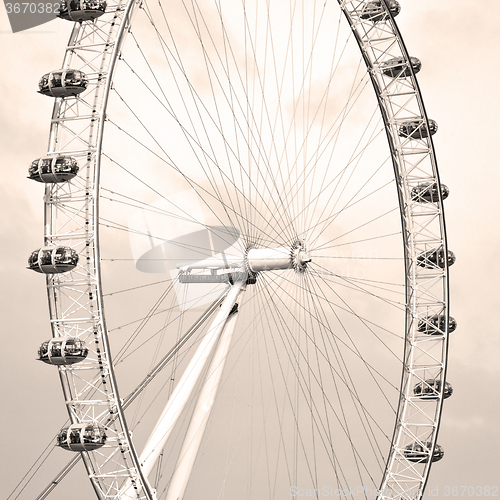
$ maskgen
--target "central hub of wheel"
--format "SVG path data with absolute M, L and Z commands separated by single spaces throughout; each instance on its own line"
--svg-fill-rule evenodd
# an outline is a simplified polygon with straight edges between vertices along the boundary
M 235 252 L 231 255 L 220 254 L 200 261 L 176 264 L 179 271 L 178 278 L 180 283 L 233 283 L 237 281 L 246 280 L 247 284 L 255 284 L 257 274 L 264 271 L 282 270 L 293 269 L 298 273 L 303 273 L 311 259 L 303 241 L 298 240 L 290 246 L 273 248 L 250 248 L 243 254 Z
M 312 261 L 303 242 L 296 242 L 290 247 L 264 248 L 253 248 L 249 249 L 246 256 L 246 260 L 249 272 L 256 273 L 264 271 L 277 270 L 294 269 L 298 272 L 304 272 L 308 263 Z

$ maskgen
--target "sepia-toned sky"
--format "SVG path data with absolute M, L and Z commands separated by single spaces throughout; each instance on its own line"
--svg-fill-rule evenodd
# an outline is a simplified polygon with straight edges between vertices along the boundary
M 474 2 L 463 0 L 400 0 L 402 11 L 397 20 L 410 54 L 419 58 L 424 65 L 418 77 L 429 117 L 437 121 L 440 129 L 434 139 L 442 182 L 449 186 L 451 194 L 445 203 L 449 245 L 458 258 L 451 271 L 451 313 L 459 325 L 452 337 L 449 356 L 448 380 L 453 385 L 454 393 L 445 403 L 438 441 L 445 451 L 445 459 L 433 465 L 427 495 L 437 492 L 436 498 L 444 498 L 447 486 L 500 487 L 499 462 L 500 432 L 498 423 L 500 372 L 500 335 L 497 319 L 500 303 L 498 287 L 500 251 L 500 205 L 497 194 L 500 182 L 500 163 L 498 159 L 500 136 L 499 58 L 500 36 L 497 0 Z M 36 361 L 37 346 L 50 335 L 44 278 L 25 269 L 30 251 L 41 246 L 43 234 L 43 213 L 42 186 L 26 179 L 28 164 L 46 151 L 52 102 L 36 93 L 39 76 L 59 66 L 71 24 L 58 20 L 12 35 L 5 10 L 0 8 L 0 56 L 2 63 L 0 81 L 0 156 L 2 164 L 0 227 L 2 242 L 0 248 L 2 332 L 0 355 L 2 410 L 0 418 L 2 432 L 0 457 L 3 497 L 7 497 L 48 443 L 45 436 L 55 434 L 66 418 L 62 395 L 54 372 Z M 70 457 L 61 450 L 57 459 L 62 467 Z M 43 481 L 37 480 L 40 490 L 53 478 L 48 476 Z M 93 498 L 90 488 L 81 498 Z

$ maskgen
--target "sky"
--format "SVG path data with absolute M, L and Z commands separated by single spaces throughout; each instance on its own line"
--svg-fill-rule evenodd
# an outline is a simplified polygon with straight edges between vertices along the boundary
M 442 182 L 449 187 L 451 193 L 445 204 L 449 246 L 458 259 L 451 269 L 451 315 L 458 321 L 458 328 L 452 335 L 449 354 L 448 381 L 453 385 L 454 395 L 445 402 L 438 441 L 445 451 L 444 459 L 432 467 L 427 496 L 446 497 L 446 487 L 463 486 L 478 488 L 500 486 L 497 451 L 500 444 L 500 433 L 498 424 L 500 371 L 498 360 L 500 345 L 496 316 L 500 308 L 497 282 L 499 273 L 500 241 L 497 219 L 500 211 L 497 196 L 500 174 L 497 161 L 500 107 L 497 80 L 500 75 L 497 65 L 500 42 L 496 0 L 473 2 L 462 0 L 401 0 L 402 12 L 397 20 L 410 54 L 419 58 L 424 66 L 418 77 L 429 118 L 437 121 L 439 130 L 434 139 Z M 43 278 L 26 270 L 29 252 L 40 246 L 43 235 L 43 211 L 42 186 L 26 179 L 29 161 L 42 155 L 46 148 L 52 102 L 36 93 L 38 78 L 54 68 L 54 60 L 61 60 L 70 29 L 69 23 L 58 20 L 12 35 L 4 8 L 0 10 L 0 57 L 2 61 L 0 119 L 1 127 L 0 142 L 3 178 L 0 188 L 1 248 L 3 347 L 0 352 L 1 388 L 3 402 L 0 420 L 3 429 L 1 463 L 3 489 L 8 495 L 47 444 L 38 434 L 55 434 L 66 418 L 61 394 L 51 371 L 35 361 L 38 344 L 50 336 Z M 69 458 L 64 453 L 60 465 Z

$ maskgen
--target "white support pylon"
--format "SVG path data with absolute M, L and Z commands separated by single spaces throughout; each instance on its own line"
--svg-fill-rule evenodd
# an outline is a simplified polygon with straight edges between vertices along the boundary
M 237 319 L 237 312 L 229 317 L 223 330 L 212 361 L 190 422 L 176 467 L 170 483 L 167 495 L 166 500 L 180 500 L 183 498 L 194 464 L 214 402 L 218 388 Z
M 219 311 L 169 399 L 161 415 L 140 456 L 139 460 L 145 477 L 149 475 L 164 446 L 193 391 L 197 381 L 226 323 L 230 313 L 239 295 L 246 287 L 245 282 L 236 282 L 232 286 L 224 300 Z M 137 499 L 137 493 L 130 482 L 122 491 L 120 498 L 124 500 Z

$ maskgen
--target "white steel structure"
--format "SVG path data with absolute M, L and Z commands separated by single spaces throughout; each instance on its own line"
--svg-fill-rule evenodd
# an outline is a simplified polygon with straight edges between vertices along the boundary
M 47 157 L 72 156 L 80 166 L 79 175 L 66 182 L 45 182 L 45 247 L 70 247 L 78 253 L 78 264 L 72 271 L 46 275 L 53 337 L 80 338 L 90 351 L 83 361 L 58 367 L 71 424 L 93 424 L 106 433 L 101 447 L 86 447 L 81 454 L 98 499 L 295 498 L 310 490 L 315 497 L 351 488 L 364 497 L 420 499 L 433 459 L 444 396 L 449 323 L 447 247 L 441 187 L 431 137 L 434 125 L 427 117 L 414 73 L 418 70 L 405 47 L 393 17 L 399 13 L 398 2 L 357 0 L 267 1 L 255 0 L 213 0 L 152 3 L 134 0 L 106 5 L 106 12 L 96 19 L 75 23 L 61 68 L 82 71 L 90 83 L 80 95 L 55 98 Z M 155 376 L 167 365 L 167 381 Z M 198 204 L 182 203 L 194 193 Z M 57 481 L 39 497 L 45 499 Z M 201 306 L 208 295 L 212 306 Z

